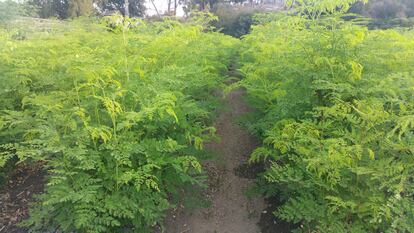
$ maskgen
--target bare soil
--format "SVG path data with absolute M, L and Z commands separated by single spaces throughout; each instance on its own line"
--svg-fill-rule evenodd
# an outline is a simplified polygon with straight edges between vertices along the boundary
M 276 218 L 276 216 L 272 213 L 277 210 L 281 203 L 277 198 L 270 198 L 272 199 L 267 199 L 266 202 L 267 207 L 265 211 L 263 211 L 261 218 L 259 223 L 261 230 L 262 233 L 289 233 L 293 230 L 297 228 L 298 228 L 298 226 L 280 219 Z
M 263 199 L 259 198 L 248 198 L 246 194 L 249 189 L 254 185 L 254 175 L 244 175 L 247 162 L 249 156 L 259 143 L 257 139 L 253 137 L 244 129 L 236 123 L 238 118 L 251 110 L 243 100 L 244 91 L 240 89 L 232 92 L 226 97 L 225 102 L 227 107 L 222 110 L 216 122 L 217 134 L 221 138 L 220 142 L 212 142 L 206 145 L 206 149 L 218 155 L 217 158 L 211 161 L 203 162 L 204 169 L 207 170 L 209 187 L 204 194 L 204 198 L 211 202 L 210 206 L 206 208 L 200 208 L 193 211 L 185 209 L 181 206 L 168 215 L 166 222 L 166 229 L 162 232 L 171 233 L 260 233 L 261 231 L 258 225 L 261 215 L 265 208 L 265 203 Z
M 28 165 L 20 164 L 9 175 L 7 184 L 0 190 L 0 233 L 22 233 L 27 232 L 27 230 L 16 225 L 28 216 L 29 204 L 33 199 L 33 194 L 39 194 L 43 191 L 44 177 L 45 173 L 42 169 L 42 164 Z

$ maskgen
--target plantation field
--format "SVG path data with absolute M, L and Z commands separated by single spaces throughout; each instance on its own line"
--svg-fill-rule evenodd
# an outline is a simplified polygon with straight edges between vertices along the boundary
M 358 17 L 354 20 L 345 20 L 344 15 L 352 0 L 343 5 L 319 5 L 296 9 L 288 13 L 256 15 L 250 33 L 239 39 L 222 34 L 211 26 L 215 16 L 200 13 L 184 21 L 168 18 L 158 21 L 124 18 L 119 16 L 69 21 L 34 21 L 28 18 L 14 21 L 12 26 L 0 27 L 0 200 L 4 204 L 0 209 L 0 232 L 162 232 L 173 233 L 340 232 L 414 232 L 414 31 L 407 29 L 369 30 Z M 33 23 L 29 29 L 22 27 L 24 21 Z
M 177 22 L 165 22 L 147 26 L 143 21 L 133 21 L 114 26 L 112 30 L 98 27 L 72 30 L 51 35 L 40 35 L 29 40 L 16 40 L 4 34 L 0 43 L 1 97 L 1 167 L 16 156 L 19 162 L 31 163 L 42 162 L 49 175 L 45 192 L 40 198 L 42 205 L 37 205 L 31 212 L 31 218 L 24 224 L 38 231 L 52 230 L 58 228 L 63 231 L 101 232 L 130 230 L 136 232 L 144 232 L 162 219 L 163 213 L 173 205 L 168 194 L 175 193 L 181 185 L 199 183 L 200 164 L 197 158 L 205 140 L 214 137 L 215 128 L 211 127 L 212 112 L 216 104 L 211 92 L 224 81 L 223 75 L 230 60 L 236 40 L 217 33 L 204 33 L 201 26 L 182 25 Z M 132 28 L 127 27 L 126 23 L 138 25 Z

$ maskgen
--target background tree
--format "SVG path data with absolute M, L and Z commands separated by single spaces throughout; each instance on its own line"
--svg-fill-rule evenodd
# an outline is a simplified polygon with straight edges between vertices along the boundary
M 89 14 L 92 12 L 93 8 L 92 0 L 29 0 L 28 3 L 38 9 L 38 13 L 39 17 L 43 18 L 56 17 L 61 19 L 65 19 L 69 17 L 81 16 Z
M 217 4 L 225 1 L 215 0 L 190 0 L 188 1 L 181 1 L 179 2 L 187 7 L 185 8 L 189 10 L 192 9 L 202 11 L 213 9 L 216 5 Z M 231 2 L 233 1 L 229 1 L 229 3 Z
M 126 3 L 125 0 L 57 0 L 29 0 L 28 4 L 31 6 L 36 8 L 38 13 L 39 17 L 43 18 L 56 17 L 61 19 L 65 19 L 71 17 L 87 16 L 92 14 L 94 11 L 98 11 L 102 13 L 106 12 L 117 11 L 122 12 L 120 13 L 125 14 L 125 5 L 128 5 L 129 15 L 137 17 L 138 16 L 143 16 L 145 13 L 145 4 L 144 0 L 128 0 Z M 93 5 L 96 4 L 97 8 Z
M 414 0 L 371 0 L 367 4 L 363 4 L 359 3 L 354 5 L 351 10 L 352 12 L 361 14 L 369 17 L 376 18 L 386 19 L 387 18 L 399 18 L 414 17 Z
M 70 17 L 89 16 L 94 10 L 93 1 L 91 0 L 69 0 L 68 8 L 67 11 L 67 15 Z
M 125 14 L 125 0 L 100 0 L 96 2 L 96 3 L 101 11 L 118 11 L 122 13 L 123 14 Z M 145 1 L 143 0 L 128 0 L 129 9 L 129 16 L 134 17 L 144 16 L 146 8 L 145 5 Z

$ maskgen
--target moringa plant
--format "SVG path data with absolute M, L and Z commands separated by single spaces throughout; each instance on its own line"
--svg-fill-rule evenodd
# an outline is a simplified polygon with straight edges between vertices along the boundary
M 295 16 L 281 16 L 277 20 L 255 26 L 251 34 L 243 39 L 242 70 L 247 77 L 238 84 L 245 87 L 250 101 L 256 106 L 259 113 L 249 127 L 263 138 L 263 145 L 254 151 L 251 158 L 252 162 L 265 160 L 268 167 L 260 179 L 259 188 L 266 197 L 277 196 L 282 204 L 274 214 L 279 218 L 290 222 L 297 226 L 296 232 L 414 232 L 414 156 L 414 117 L 413 93 L 414 81 L 414 33 L 410 31 L 369 31 L 365 28 L 343 20 L 337 15 L 314 18 Z
M 177 24 L 174 28 L 159 27 L 143 24 L 131 29 L 125 21 L 115 26 L 120 30 L 103 30 L 99 27 L 79 28 L 56 35 L 37 36 L 29 40 L 15 41 L 7 37 L 2 37 L 0 43 L 0 104 L 0 167 L 16 155 L 19 162 L 31 163 L 42 161 L 48 173 L 46 189 L 30 212 L 30 219 L 23 224 L 33 232 L 59 231 L 68 232 L 149 232 L 150 228 L 161 221 L 165 211 L 175 205 L 169 196 L 187 184 L 198 185 L 201 168 L 197 156 L 203 148 L 203 142 L 212 138 L 216 129 L 210 126 L 214 100 L 211 93 L 223 80 L 223 73 L 230 60 L 235 40 L 217 33 L 203 33 L 201 27 Z

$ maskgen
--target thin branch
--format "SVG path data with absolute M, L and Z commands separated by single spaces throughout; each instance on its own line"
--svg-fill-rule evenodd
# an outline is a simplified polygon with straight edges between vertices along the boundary
M 155 5 L 154 1 L 152 0 L 151 1 L 151 2 L 156 11 L 156 12 L 159 18 L 160 17 L 161 17 L 159 12 L 156 6 Z

